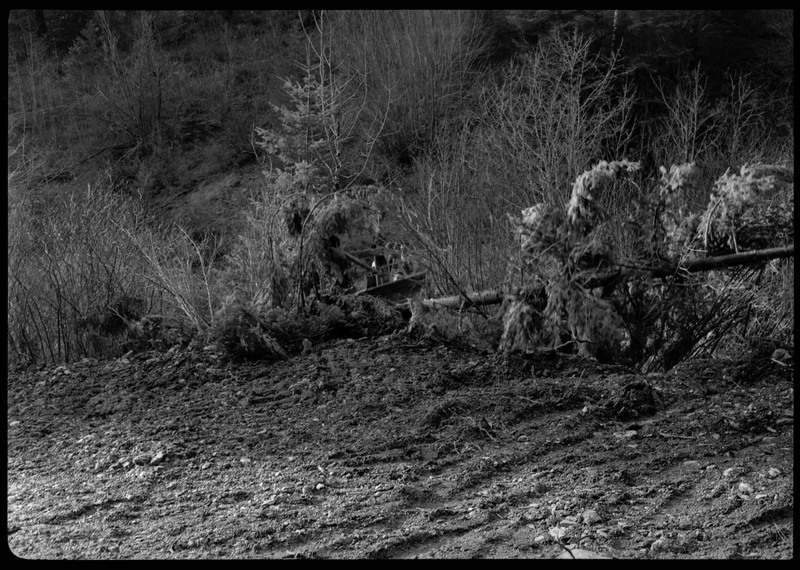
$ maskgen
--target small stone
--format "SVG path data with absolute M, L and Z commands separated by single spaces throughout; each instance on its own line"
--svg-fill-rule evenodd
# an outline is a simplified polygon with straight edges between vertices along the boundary
M 315 487 L 315 490 L 319 491 L 325 488 L 325 485 L 322 483 L 317 483 Z
M 151 458 L 147 455 L 139 455 L 133 459 L 133 463 L 137 465 L 144 465 L 150 462 Z
M 777 477 L 782 473 L 781 470 L 773 467 L 768 470 L 768 477 L 773 479 Z
M 652 542 L 650 549 L 652 551 L 663 551 L 669 549 L 669 541 L 666 537 L 661 537 Z
M 565 517 L 559 524 L 562 526 L 573 526 L 578 524 L 577 520 L 573 517 Z
M 594 510 L 590 509 L 583 512 L 583 522 L 589 525 L 595 524 L 601 522 L 602 520 L 601 516 Z
M 735 476 L 738 471 L 738 469 L 734 467 L 726 468 L 723 472 L 723 477 L 728 478 Z
M 150 461 L 150 466 L 155 466 L 159 464 L 163 461 L 165 456 L 164 452 L 158 452 Z
M 534 522 L 546 518 L 546 515 L 542 515 L 542 514 L 535 511 L 527 512 L 523 513 L 522 518 L 525 521 L 530 522 Z
M 246 465 L 252 462 L 251 461 L 248 457 L 241 457 L 239 461 L 241 464 Z
M 754 488 L 749 484 L 745 482 L 740 482 L 738 486 L 738 489 L 739 493 L 746 495 L 750 495 L 754 492 Z
M 688 469 L 693 470 L 699 470 L 703 467 L 702 466 L 700 462 L 696 460 L 686 460 L 683 465 Z
M 791 359 L 791 355 L 785 349 L 779 348 L 773 352 L 771 359 L 775 361 L 784 364 L 788 363 Z
M 614 437 L 620 439 L 630 439 L 635 437 L 639 434 L 637 430 L 627 430 L 623 432 L 614 432 Z

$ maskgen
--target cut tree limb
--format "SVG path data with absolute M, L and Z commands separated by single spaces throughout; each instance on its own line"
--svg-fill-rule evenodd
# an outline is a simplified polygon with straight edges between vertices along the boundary
M 780 258 L 791 257 L 794 255 L 794 244 L 786 246 L 727 255 L 687 261 L 680 266 L 687 271 L 694 272 L 716 269 L 738 265 L 743 265 L 754 262 Z M 673 274 L 675 270 L 666 274 Z
M 647 271 L 654 277 L 665 277 L 677 274 L 682 271 L 690 273 L 711 270 L 779 258 L 791 257 L 795 254 L 793 245 L 701 259 L 689 260 L 682 263 L 666 263 L 657 268 L 642 268 L 637 271 Z M 463 306 L 499 304 L 506 298 L 515 298 L 511 294 L 496 290 L 488 290 L 480 292 L 468 294 L 466 300 L 463 295 L 458 295 L 426 300 L 422 302 L 424 306 L 431 308 L 437 307 L 458 308 Z M 607 286 L 615 281 L 623 278 L 637 269 L 625 269 L 592 276 L 582 283 L 583 287 L 590 289 Z
M 477 305 L 488 305 L 501 303 L 505 297 L 510 295 L 497 290 L 488 290 L 486 291 L 468 294 L 466 299 L 461 295 L 456 295 L 422 301 L 423 305 L 430 308 L 439 307 L 458 308 L 465 304 L 468 306 Z

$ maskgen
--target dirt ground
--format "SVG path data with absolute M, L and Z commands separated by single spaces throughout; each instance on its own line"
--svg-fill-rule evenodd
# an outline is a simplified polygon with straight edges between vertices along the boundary
M 638 375 L 618 365 L 604 365 L 563 354 L 499 354 L 441 345 L 397 333 L 377 339 L 339 340 L 313 347 L 308 354 L 275 363 L 230 363 L 211 347 L 198 346 L 49 368 L 8 370 L 8 544 L 13 554 L 25 558 L 551 558 L 556 557 L 777 559 L 793 556 L 793 365 L 781 366 L 765 357 L 687 362 L 665 374 Z

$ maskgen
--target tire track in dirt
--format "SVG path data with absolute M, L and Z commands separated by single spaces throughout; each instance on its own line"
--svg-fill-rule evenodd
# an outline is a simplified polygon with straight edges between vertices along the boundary
M 712 361 L 649 376 L 564 355 L 500 355 L 414 342 L 395 336 L 365 341 L 339 341 L 316 347 L 312 354 L 272 364 L 225 362 L 211 350 L 179 350 L 164 354 L 147 353 L 113 361 L 71 365 L 69 373 L 44 368 L 11 375 L 9 389 L 9 542 L 16 551 L 35 557 L 324 557 L 328 558 L 485 557 L 552 557 L 564 553 L 548 534 L 557 527 L 571 544 L 620 557 L 676 557 L 729 555 L 772 557 L 791 554 L 793 399 L 790 377 L 763 375 L 755 386 L 736 383 L 736 363 Z M 124 508 L 88 509 L 84 507 L 127 496 L 133 497 Z M 133 462 L 138 455 L 150 457 L 162 450 L 164 461 L 154 466 Z M 50 515 L 68 513 L 58 526 L 42 524 Z

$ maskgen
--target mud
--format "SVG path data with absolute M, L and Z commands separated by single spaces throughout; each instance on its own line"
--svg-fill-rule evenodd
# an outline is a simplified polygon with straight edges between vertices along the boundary
M 196 346 L 57 367 L 8 370 L 8 547 L 23 558 L 552 558 L 556 557 L 777 559 L 793 556 L 793 367 L 762 359 L 690 361 L 664 374 L 637 375 L 626 368 L 554 353 L 499 354 L 417 340 L 400 333 L 373 339 L 341 340 L 313 347 L 308 354 L 277 363 L 230 362 L 212 347 Z

